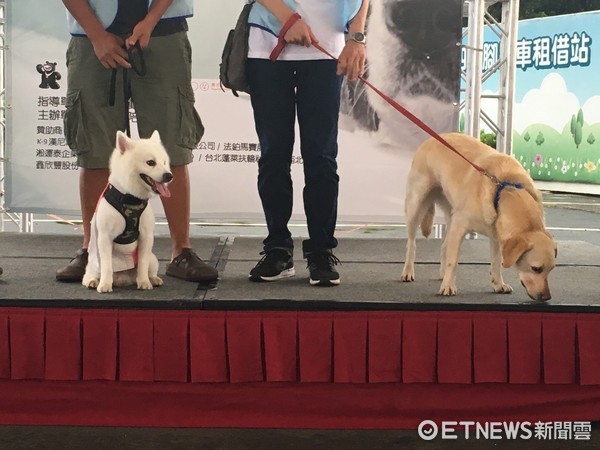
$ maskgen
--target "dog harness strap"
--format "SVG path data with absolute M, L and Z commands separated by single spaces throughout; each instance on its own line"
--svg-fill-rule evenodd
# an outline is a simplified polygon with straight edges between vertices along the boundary
M 299 20 L 302 18 L 298 13 L 294 13 L 285 23 L 282 28 L 279 34 L 278 38 L 278 42 L 276 46 L 273 50 L 269 57 L 271 61 L 276 61 L 286 45 L 286 42 L 284 38 L 289 29 Z
M 497 187 L 494 199 L 494 207 L 496 211 L 498 208 L 499 203 L 500 195 L 502 191 L 506 187 L 512 187 L 518 189 L 524 188 L 521 184 L 515 183 L 504 182 L 500 182 Z
M 135 242 L 139 236 L 139 220 L 141 216 L 148 204 L 148 200 L 144 200 L 129 194 L 124 194 L 110 184 L 103 195 L 110 205 L 118 211 L 123 217 L 125 221 L 125 228 L 123 232 L 113 240 L 118 244 L 129 244 Z

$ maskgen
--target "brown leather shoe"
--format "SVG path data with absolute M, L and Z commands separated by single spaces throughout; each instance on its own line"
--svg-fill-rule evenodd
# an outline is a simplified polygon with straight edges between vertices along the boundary
M 81 249 L 77 251 L 77 252 L 75 257 L 70 261 L 68 265 L 56 271 L 56 280 L 58 281 L 71 282 L 82 281 L 84 275 L 88 260 L 88 253 L 87 249 Z
M 196 253 L 190 248 L 184 248 L 180 254 L 167 266 L 166 274 L 178 278 L 188 281 L 197 282 L 205 282 L 217 280 L 219 275 L 217 270 L 200 259 Z

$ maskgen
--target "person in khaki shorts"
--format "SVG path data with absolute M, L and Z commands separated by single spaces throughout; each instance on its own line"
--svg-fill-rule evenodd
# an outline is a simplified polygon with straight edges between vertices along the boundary
M 171 196 L 162 200 L 170 231 L 172 246 L 171 262 L 167 265 L 167 275 L 190 281 L 201 282 L 212 281 L 218 278 L 217 270 L 200 259 L 191 247 L 189 236 L 190 202 L 189 172 L 187 166 L 192 160 L 192 150 L 201 139 L 204 129 L 194 106 L 194 94 L 191 85 L 191 49 L 187 34 L 187 18 L 193 14 L 192 0 L 62 0 L 68 12 L 69 30 L 72 36 L 67 51 L 68 87 L 64 128 L 67 144 L 76 153 L 80 172 L 80 197 L 84 230 L 83 245 L 69 264 L 55 272 L 58 281 L 81 281 L 87 263 L 91 221 L 97 202 L 107 183 L 109 159 L 115 144 L 116 131 L 128 129 L 129 99 L 134 104 L 140 138 L 147 138 L 157 129 L 169 154 L 174 178 L 170 186 Z

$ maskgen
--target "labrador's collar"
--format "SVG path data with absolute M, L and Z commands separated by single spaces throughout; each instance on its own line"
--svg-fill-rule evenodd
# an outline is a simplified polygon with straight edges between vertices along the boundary
M 512 183 L 504 181 L 503 182 L 499 182 L 497 183 L 497 187 L 494 199 L 494 206 L 495 210 L 498 210 L 499 201 L 502 190 L 507 187 L 512 187 L 516 189 L 522 189 L 524 185 L 517 183 Z

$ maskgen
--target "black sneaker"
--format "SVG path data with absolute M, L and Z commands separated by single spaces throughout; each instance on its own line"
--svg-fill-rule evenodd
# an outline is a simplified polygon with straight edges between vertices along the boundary
M 265 281 L 275 281 L 283 278 L 295 276 L 295 272 L 293 260 L 293 257 L 290 252 L 284 249 L 274 249 L 268 252 L 261 252 L 262 258 L 250 272 L 249 279 L 256 282 Z
M 339 273 L 335 270 L 334 266 L 340 264 L 340 260 L 330 252 L 315 252 L 307 255 L 308 267 L 310 274 L 310 285 L 317 286 L 335 286 L 340 284 L 340 278 Z

